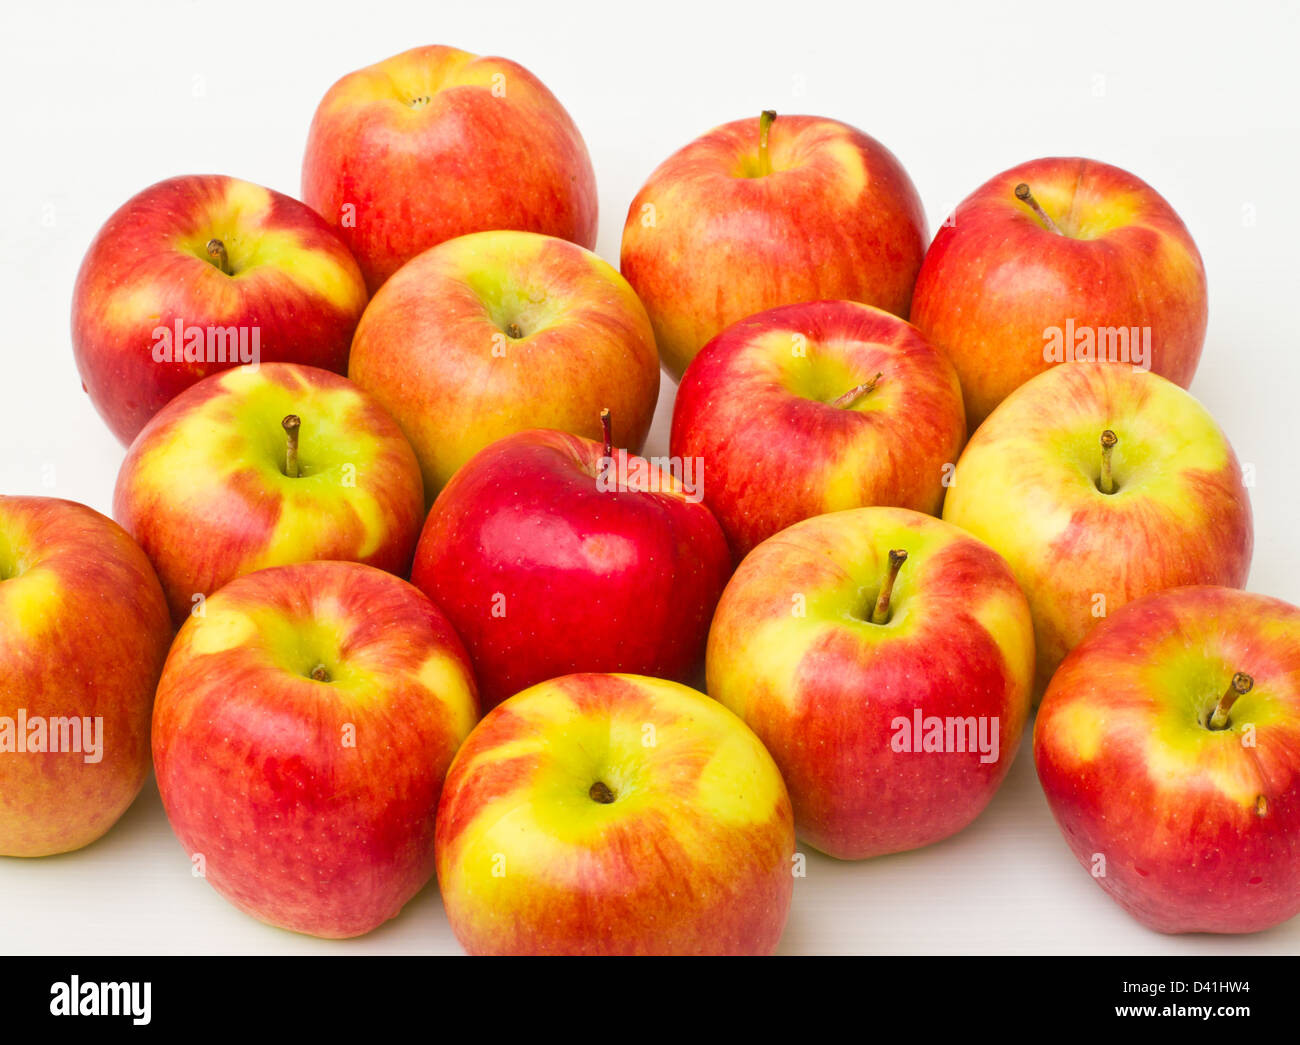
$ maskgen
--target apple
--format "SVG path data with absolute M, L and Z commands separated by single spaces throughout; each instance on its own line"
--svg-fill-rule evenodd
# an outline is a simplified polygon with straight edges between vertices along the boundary
M 621 671 L 688 681 L 701 666 L 710 618 L 731 570 L 724 534 L 694 488 L 658 464 L 613 449 L 608 436 L 603 444 L 551 429 L 510 435 L 482 450 L 456 474 L 435 501 L 419 539 L 411 579 L 445 611 L 469 650 L 487 709 L 520 690 L 553 677 L 579 671 Z
M 855 302 L 825 301 L 784 306 L 741 320 L 710 341 L 688 367 L 677 393 L 672 420 L 671 456 L 703 461 L 704 499 L 724 529 L 737 561 L 765 538 L 804 518 L 838 510 L 875 505 L 902 507 L 937 515 L 943 502 L 945 470 L 955 463 L 966 438 L 961 389 L 950 363 L 905 322 L 887 312 Z
M 1161 932 L 1253 933 L 1276 925 L 1300 913 L 1300 609 L 1276 599 L 1224 587 L 1192 586 L 1152 593 L 1125 606 L 1096 627 L 1065 659 L 1044 697 L 1034 730 L 1034 752 L 1039 777 L 1053 814 L 1072 852 L 1114 900 L 1144 925 Z
M 182 393 L 149 422 L 129 448 L 116 482 L 113 515 L 138 541 L 156 568 L 177 624 L 203 604 L 203 597 L 240 575 L 263 568 L 316 559 L 356 560 L 405 576 L 422 523 L 424 500 L 418 462 L 396 423 L 374 399 L 345 378 L 320 369 L 289 364 L 265 364 L 258 368 L 242 367 L 212 375 Z
M 933 240 L 917 278 L 910 319 L 929 341 L 949 355 L 957 370 L 965 396 L 967 420 L 973 429 L 1015 388 L 1058 362 L 1101 360 L 1141 364 L 1185 388 L 1191 383 L 1202 349 L 1207 323 L 1206 281 L 1202 259 L 1185 225 L 1167 202 L 1144 181 L 1117 167 L 1081 158 L 1047 158 L 1027 162 L 994 177 L 961 202 Z
M 77 277 L 72 304 L 72 342 L 84 389 L 116 437 L 127 445 L 165 404 L 201 378 L 236 365 L 276 361 L 300 363 L 344 373 L 353 333 L 368 299 L 358 264 L 328 224 L 304 204 L 261 186 L 225 176 L 184 176 L 161 181 L 133 197 L 112 215 L 90 245 Z
M 453 932 L 470 954 L 770 954 L 779 942 L 792 897 L 794 840 L 790 800 L 773 760 L 746 725 L 714 701 L 681 684 L 635 675 L 573 674 L 533 686 L 488 713 L 461 748 L 447 776 L 437 817 L 436 852 L 439 886 Z
M 1123 364 L 1075 363 L 1054 368 L 1030 380 L 1005 400 L 973 435 L 957 464 L 942 516 L 985 541 L 1006 558 L 1028 598 L 1034 618 L 1038 664 L 1036 690 L 1040 695 L 1063 658 L 1106 614 L 1151 591 L 1191 584 L 1246 585 L 1254 542 L 1251 510 L 1240 467 L 1222 431 L 1198 401 L 1167 379 Z
M 494 229 L 516 229 L 556 236 L 592 248 L 597 233 L 597 195 L 594 171 L 584 142 L 568 113 L 542 82 L 519 64 L 500 57 L 481 57 L 443 45 L 412 49 L 343 77 L 328 90 L 312 120 L 302 170 L 302 198 L 336 227 L 361 264 L 371 294 L 409 259 L 445 240 L 469 233 Z
M 434 819 L 445 773 L 478 717 L 475 685 L 464 649 L 442 612 L 409 583 L 372 567 L 351 562 L 308 562 L 262 570 L 236 579 L 208 599 L 204 614 L 186 620 L 166 661 L 157 695 L 152 735 L 159 791 L 170 823 L 196 868 L 223 897 L 248 914 L 273 925 L 324 938 L 361 936 L 394 916 L 433 876 Z
M 618 425 L 617 443 L 638 451 L 652 422 L 659 386 L 659 362 L 652 328 L 643 306 L 617 271 L 590 251 L 563 240 L 527 232 L 497 231 L 461 236 L 421 254 L 384 285 L 362 317 L 352 348 L 348 375 L 371 393 L 398 419 L 421 461 L 427 496 L 431 499 L 459 467 L 482 448 L 508 434 L 539 427 L 556 428 L 593 438 L 601 438 L 600 409 L 609 408 Z
M 706 342 L 742 318 L 785 304 L 826 299 L 849 299 L 871 304 L 906 318 L 926 242 L 925 219 L 920 197 L 897 159 L 881 144 L 848 124 L 812 116 L 781 116 L 767 110 L 760 118 L 728 122 L 690 143 L 659 165 L 631 203 L 622 238 L 621 270 L 647 307 L 665 366 L 677 380 Z
M 73 851 L 96 841 L 112 827 L 139 794 L 150 765 L 149 726 L 154 692 L 172 636 L 165 597 L 146 555 L 116 523 L 82 504 L 45 497 L 0 496 L 0 856 L 37 857 Z
M 868 506 L 802 520 L 758 545 L 742 562 L 720 600 L 708 640 L 707 691 L 748 723 L 771 752 L 789 789 L 800 839 L 835 858 L 854 860 L 918 848 L 946 838 L 970 824 L 988 804 L 1014 760 L 1030 708 L 1035 650 L 1029 608 L 1007 564 L 990 548 L 952 525 L 907 509 Z

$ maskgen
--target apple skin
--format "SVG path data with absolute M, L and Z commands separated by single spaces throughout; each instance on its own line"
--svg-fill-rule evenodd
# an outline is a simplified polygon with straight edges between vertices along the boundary
M 754 734 L 724 707 L 682 684 L 632 675 L 574 674 L 533 686 L 488 713 L 460 750 L 447 776 L 437 820 L 436 853 L 440 888 L 453 931 L 470 954 L 660 955 L 669 954 L 770 954 L 779 942 L 792 898 L 794 839 L 790 801 L 778 770 Z M 613 802 L 594 801 L 590 790 L 598 782 L 611 789 Z
M 263 570 L 233 581 L 208 600 L 204 617 L 190 617 L 178 633 L 158 688 L 152 735 L 159 790 L 169 821 L 188 855 L 202 854 L 206 879 L 232 904 L 265 923 L 329 939 L 362 935 L 391 918 L 433 877 L 434 818 L 446 769 L 478 717 L 475 685 L 463 646 L 438 607 L 406 582 L 369 566 L 343 562 L 312 562 Z M 322 664 L 330 677 L 323 682 L 311 675 Z
M 423 519 L 424 501 L 418 461 L 394 420 L 374 399 L 345 378 L 323 370 L 289 364 L 264 364 L 259 368 L 241 367 L 211 376 L 181 394 L 151 420 L 129 448 L 114 491 L 114 516 L 137 540 L 155 566 L 178 626 L 196 605 L 195 594 L 210 594 L 237 576 L 268 567 L 317 559 L 357 560 L 405 577 Z M 288 413 L 300 416 L 300 477 L 285 475 L 285 434 L 280 423 Z
M 125 446 L 169 400 L 204 377 L 236 364 L 213 359 L 181 363 L 155 360 L 156 332 L 161 327 L 244 329 L 250 348 L 255 327 L 260 360 L 300 363 L 344 373 L 353 333 L 368 299 L 358 263 L 327 223 L 306 205 L 261 186 L 225 176 L 198 175 L 170 178 L 143 190 L 118 209 L 95 237 L 80 267 L 72 302 L 72 343 L 84 388 L 113 433 Z M 233 275 L 226 275 L 206 254 L 206 244 L 214 237 L 225 243 Z
M 598 481 L 603 445 L 561 431 L 539 430 L 512 435 L 484 449 L 460 470 L 435 501 L 419 539 L 411 579 L 445 611 L 470 651 L 486 709 L 525 688 L 560 675 L 581 671 L 621 671 L 686 681 L 694 677 L 702 662 L 709 621 L 732 567 L 725 537 L 706 505 L 688 499 L 680 483 L 666 471 L 654 470 L 657 493 L 631 475 L 636 459 L 619 452 L 622 473 L 634 482 L 602 490 Z
M 136 798 L 150 769 L 149 724 L 154 692 L 173 635 L 164 595 L 148 559 L 123 529 L 106 517 L 79 503 L 43 497 L 0 496 L 0 715 L 16 720 L 19 708 L 49 721 L 62 717 L 103 718 L 97 757 L 83 739 L 80 752 L 0 751 L 0 856 L 37 857 L 77 850 L 104 836 Z
M 1044 158 L 1024 163 L 992 178 L 959 204 L 950 221 L 938 230 L 917 277 L 910 318 L 927 340 L 948 354 L 957 370 L 966 399 L 967 420 L 973 430 L 1014 389 L 1054 364 L 1044 359 L 1045 332 L 1072 319 L 1078 327 L 1150 327 L 1152 369 L 1186 389 L 1194 376 L 1204 341 L 1208 316 L 1205 268 L 1188 230 L 1169 204 L 1145 182 L 1120 168 L 1082 158 Z M 1059 235 L 1047 229 L 1013 191 L 1022 182 L 1029 185 L 1035 198 L 1067 234 Z
M 1041 702 L 1034 733 L 1034 752 L 1039 777 L 1055 818 L 1074 856 L 1091 872 L 1098 853 L 1105 857 L 1105 874 L 1094 879 L 1121 906 L 1144 925 L 1161 932 L 1247 933 L 1270 928 L 1300 913 L 1300 609 L 1276 599 L 1223 587 L 1192 586 L 1155 593 L 1125 606 L 1101 624 L 1065 659 Z M 1223 730 L 1207 728 L 1208 717 L 1238 670 L 1253 676 L 1254 689 L 1235 700 Z
M 632 201 L 623 233 L 620 269 L 647 307 L 666 369 L 678 380 L 703 345 L 730 325 L 750 315 L 785 304 L 830 299 L 858 300 L 906 318 L 926 242 L 926 222 L 920 198 L 900 163 L 884 146 L 855 128 L 829 119 L 797 115 L 776 117 L 768 134 L 772 173 L 755 177 L 751 172 L 758 155 L 759 119 L 752 118 L 721 125 L 678 151 L 660 165 Z
M 600 410 L 610 408 L 616 444 L 639 451 L 652 423 L 659 387 L 659 360 L 649 319 L 636 295 L 615 269 L 590 251 L 563 240 L 527 232 L 493 231 L 459 237 L 421 254 L 384 285 L 363 316 L 353 344 L 348 376 L 373 394 L 399 421 L 421 460 L 427 497 L 431 500 L 461 465 L 485 446 L 511 433 L 539 427 L 556 428 L 595 439 L 602 437 Z M 522 337 L 506 333 L 512 323 Z
M 707 691 L 739 715 L 758 735 L 773 756 L 790 791 L 799 838 L 832 857 L 854 860 L 913 849 L 940 841 L 967 826 L 988 804 L 1011 766 L 1030 710 L 1034 652 L 1029 608 L 1006 563 L 987 546 L 943 521 L 905 509 L 870 507 L 822 515 L 795 524 L 759 545 L 743 560 L 720 600 L 708 640 Z M 912 719 L 918 707 L 926 717 L 998 718 L 998 758 L 985 762 L 979 752 L 893 750 L 896 718 Z M 881 625 L 869 621 L 892 548 L 909 552 L 892 590 L 892 615 Z
M 966 437 L 961 388 L 950 364 L 907 323 L 884 311 L 854 302 L 827 301 L 779 307 L 741 321 L 714 338 L 690 364 L 677 393 L 672 421 L 671 454 L 678 458 L 703 460 L 704 499 L 725 531 L 737 562 L 765 538 L 804 518 L 835 511 L 874 505 L 901 507 L 938 515 L 944 498 L 944 467 L 955 464 Z M 844 407 L 833 401 L 880 374 L 877 386 Z
M 302 198 L 335 226 L 358 259 L 371 294 L 404 263 L 425 250 L 455 236 L 493 229 L 516 229 L 556 236 L 592 249 L 596 242 L 598 202 L 594 171 L 584 141 L 566 110 L 540 80 L 519 64 L 500 57 L 480 57 L 448 46 L 415 48 L 343 77 L 326 93 L 312 120 L 302 170 Z
M 980 537 L 1007 559 L 1028 599 L 1034 616 L 1038 656 L 1037 691 L 1040 696 L 1063 657 L 1098 623 L 1100 616 L 1155 590 L 1193 584 L 1245 587 L 1253 550 L 1252 514 L 1239 463 L 1221 430 L 1199 402 L 1165 378 L 1121 364 L 1072 363 L 1053 368 L 1016 390 L 975 432 L 959 460 L 944 505 L 943 518 Z M 1108 428 L 1119 437 L 1112 454 L 1116 493 L 1105 495 L 1097 488 L 1101 465 L 1100 433 Z

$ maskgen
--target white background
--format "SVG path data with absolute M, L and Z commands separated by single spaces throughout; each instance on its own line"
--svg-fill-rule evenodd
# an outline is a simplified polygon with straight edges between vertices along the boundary
M 518 60 L 545 81 L 576 119 L 592 153 L 601 192 L 600 254 L 615 263 L 629 200 L 659 160 L 711 126 L 770 108 L 842 118 L 880 139 L 899 157 L 921 191 L 932 230 L 961 198 L 995 173 L 1034 156 L 1083 154 L 1127 168 L 1153 184 L 1184 217 L 1205 258 L 1210 290 L 1210 333 L 1193 391 L 1218 418 L 1244 462 L 1255 466 L 1256 549 L 1250 587 L 1300 603 L 1300 572 L 1293 546 L 1297 518 L 1296 389 L 1300 373 L 1295 197 L 1300 145 L 1297 8 L 1276 4 L 1009 3 L 675 3 L 445 2 L 339 4 L 168 1 L 115 10 L 109 5 L 7 4 L 0 56 L 0 352 L 0 492 L 70 497 L 107 512 L 122 451 L 80 391 L 68 337 L 69 300 L 79 260 L 99 225 L 129 196 L 165 176 L 225 172 L 298 196 L 302 144 L 317 101 L 339 75 L 419 44 L 443 43 Z M 783 952 L 1296 953 L 1300 948 L 1300 919 L 1252 938 L 1165 937 L 1146 931 L 1108 900 L 1070 855 L 1054 827 L 1025 749 L 989 810 L 965 833 L 927 850 L 848 865 L 810 854 L 781 948 Z M 151 785 L 109 836 L 79 853 L 36 861 L 0 860 L 0 953 L 456 952 L 433 884 L 394 921 L 359 941 L 324 942 L 265 927 L 231 908 L 192 873 Z M 649 451 L 665 453 L 673 387 L 666 379 Z

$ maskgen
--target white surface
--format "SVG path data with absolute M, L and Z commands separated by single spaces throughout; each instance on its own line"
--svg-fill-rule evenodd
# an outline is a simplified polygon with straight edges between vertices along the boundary
M 1209 340 L 1192 391 L 1212 410 L 1255 475 L 1256 550 L 1250 588 L 1300 602 L 1295 392 L 1300 376 L 1294 172 L 1300 168 L 1300 76 L 1293 52 L 1300 16 L 1282 4 L 1236 3 L 1229 15 L 1195 4 L 1149 9 L 1130 0 L 1086 5 L 788 3 L 731 5 L 526 2 L 288 5 L 170 1 L 115 14 L 105 5 L 10 4 L 1 38 L 0 272 L 4 391 L 0 414 L 0 492 L 67 496 L 107 512 L 122 451 L 79 390 L 68 337 L 68 306 L 79 259 L 99 225 L 131 194 L 170 174 L 229 173 L 296 195 L 305 131 L 320 96 L 339 75 L 418 44 L 445 43 L 521 61 L 555 91 L 587 138 L 602 194 L 599 253 L 615 263 L 626 206 L 654 165 L 710 126 L 771 108 L 843 118 L 878 138 L 898 155 L 922 193 L 932 230 L 957 201 L 996 172 L 1037 155 L 1084 154 L 1128 168 L 1154 185 L 1184 217 L 1206 260 L 1210 290 Z M 1300 947 L 1300 919 L 1260 936 L 1167 938 L 1145 931 L 1110 902 L 1073 860 L 1054 827 L 1025 751 L 983 818 L 955 839 L 919 852 L 848 866 L 811 854 L 782 945 L 783 952 L 1295 953 Z M 191 872 L 152 786 L 108 837 L 80 853 L 38 861 L 0 860 L 0 953 L 444 952 L 457 950 L 432 884 L 397 920 L 358 942 L 322 942 L 267 928 L 231 908 Z M 666 381 L 649 449 L 665 453 L 673 387 Z

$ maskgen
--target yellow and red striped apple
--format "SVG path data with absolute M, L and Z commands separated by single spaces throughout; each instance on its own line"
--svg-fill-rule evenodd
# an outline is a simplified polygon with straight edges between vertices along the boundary
M 72 851 L 92 843 L 109 830 L 137 797 L 150 764 L 149 725 L 154 692 L 173 633 L 163 592 L 146 556 L 117 524 L 86 506 L 53 498 L 0 496 L 0 856 L 36 857 Z
M 831 119 L 766 112 L 760 117 L 727 123 L 693 141 L 661 163 L 630 205 L 622 240 L 620 269 L 646 305 L 666 368 L 677 380 L 705 343 L 740 319 L 780 305 L 827 299 L 859 300 L 906 318 L 925 247 L 925 218 L 920 198 L 901 164 L 885 147 L 857 129 Z
M 72 341 L 83 385 L 113 433 L 126 445 L 176 395 L 206 376 L 239 364 L 279 361 L 306 364 L 344 373 L 353 332 L 368 299 L 358 264 L 329 225 L 305 205 L 270 189 L 225 176 L 182 176 L 162 181 L 136 195 L 111 216 L 90 246 L 77 277 L 72 306 Z
M 228 901 L 263 922 L 331 939 L 362 935 L 393 917 L 433 876 L 434 819 L 446 770 L 477 719 L 476 690 L 464 649 L 441 611 L 409 583 L 371 567 L 347 562 L 310 562 L 259 571 L 231 582 L 208 600 L 204 615 L 189 618 L 176 637 L 158 688 L 152 736 L 159 789 L 169 821 L 195 866 Z
M 794 836 L 789 796 L 772 759 L 751 731 L 722 706 L 684 685 L 633 675 L 576 674 L 533 686 L 488 713 L 462 746 L 448 774 L 436 822 L 437 876 L 450 923 L 461 944 L 473 954 L 767 954 L 776 949 L 792 897 Z
M 372 293 L 408 260 L 442 241 L 473 232 L 497 229 L 517 229 L 556 236 L 590 248 L 595 246 L 598 205 L 594 171 L 583 139 L 566 110 L 540 80 L 517 63 L 498 57 L 481 57 L 443 45 L 412 49 L 341 78 L 324 96 L 311 124 L 302 171 L 302 198 L 335 226 L 358 259 Z
M 138 540 L 157 570 L 177 625 L 209 594 L 236 577 L 262 568 L 317 559 L 354 560 L 405 576 L 423 519 L 424 501 L 418 461 L 394 420 L 374 399 L 345 378 L 317 368 L 268 363 L 258 368 L 242 367 L 208 377 L 176 398 L 147 425 L 130 447 L 115 484 L 114 516 Z
M 799 837 L 814 847 L 840 859 L 859 859 L 917 848 L 942 840 L 965 827 L 985 808 L 1007 773 L 1018 748 L 1031 704 L 1034 652 L 1030 610 L 1006 563 L 986 545 L 938 519 L 905 509 L 870 507 L 822 515 L 797 523 L 757 546 L 739 567 L 720 600 L 708 641 L 707 692 L 742 717 L 770 750 L 789 788 Z
M 1036 692 L 1041 695 L 1061 659 L 1105 616 L 1131 600 L 1157 590 L 1189 584 L 1246 585 L 1253 545 L 1251 510 L 1239 463 L 1221 430 L 1198 401 L 1170 381 L 1124 364 L 1075 363 L 1057 367 L 1029 381 L 998 407 L 972 437 L 957 465 L 942 517 L 981 538 L 1007 559 L 1028 599 L 1034 616 L 1038 661 Z
M 1070 849 L 1108 895 L 1143 924 L 1161 932 L 1243 933 L 1267 929 L 1300 913 L 1300 609 L 1276 599 L 1224 587 L 1196 586 L 1158 592 L 1128 604 L 1092 631 L 1063 662 L 1044 697 L 1033 734 L 1039 780 Z
M 704 499 L 724 529 L 737 561 L 763 540 L 787 526 L 814 515 L 872 505 L 902 507 L 937 515 L 943 502 L 945 471 L 955 464 L 966 435 L 961 390 L 951 364 L 904 321 L 882 310 L 846 300 L 783 306 L 740 321 L 709 342 L 687 369 L 674 404 L 670 451 L 675 458 L 703 461 Z
M 620 671 L 690 681 L 702 664 L 709 622 L 732 567 L 724 535 L 698 493 L 666 469 L 603 444 L 554 430 L 538 430 L 511 435 L 484 449 L 464 466 L 439 495 L 423 527 L 411 579 L 446 612 L 470 651 L 487 708 L 523 689 L 559 675 L 583 671 Z
M 1081 158 L 1047 158 L 1027 162 L 995 176 L 961 202 L 934 238 L 917 278 L 910 319 L 930 342 L 948 354 L 957 370 L 965 396 L 967 420 L 973 429 L 1015 388 L 1058 362 L 1094 358 L 1103 352 L 1110 361 L 1139 362 L 1185 388 L 1191 383 L 1202 350 L 1207 322 L 1206 279 L 1200 254 L 1182 220 L 1153 188 L 1123 169 Z
M 419 456 L 430 500 L 472 455 L 501 437 L 531 428 L 554 428 L 601 439 L 600 411 L 608 407 L 614 420 L 616 444 L 638 451 L 650 427 L 658 394 L 660 364 L 646 311 L 624 279 L 596 254 L 566 241 L 526 232 L 498 231 L 464 236 L 442 244 L 409 263 L 381 289 L 363 316 L 354 341 L 348 375 L 375 396 L 399 421 Z

